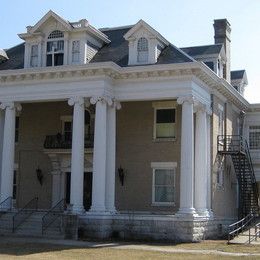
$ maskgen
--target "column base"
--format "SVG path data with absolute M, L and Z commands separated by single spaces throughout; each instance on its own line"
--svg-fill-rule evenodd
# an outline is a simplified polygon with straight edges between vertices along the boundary
M 188 218 L 190 219 L 191 218 L 198 217 L 198 215 L 195 209 L 193 208 L 180 208 L 178 212 L 174 215 L 177 217 L 181 217 Z
M 85 211 L 84 206 L 80 205 L 72 205 L 71 210 L 72 213 L 81 214 L 85 213 Z
M 208 209 L 206 208 L 198 208 L 200 209 L 196 209 L 196 211 L 199 217 L 205 217 L 209 218 L 210 217 L 210 213 Z
M 88 211 L 91 212 L 96 213 L 100 213 L 107 212 L 107 210 L 105 206 L 91 206 L 90 210 Z

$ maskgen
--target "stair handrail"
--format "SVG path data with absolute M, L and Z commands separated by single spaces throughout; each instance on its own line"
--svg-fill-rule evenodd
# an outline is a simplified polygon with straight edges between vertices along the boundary
M 34 197 L 36 198 L 31 199 L 28 203 L 13 216 L 13 232 L 28 218 L 35 212 L 38 210 L 38 197 Z
M 66 206 L 66 200 L 64 199 L 62 199 L 57 203 L 49 210 L 43 215 L 42 220 L 42 234 L 44 233 L 44 229 L 45 231 L 56 219 L 60 217 Z
M 8 210 L 12 209 L 12 199 L 14 198 L 10 196 L 8 197 L 3 201 L 0 203 L 0 210 L 4 209 Z M 5 204 L 10 205 L 7 207 L 3 207 Z
M 250 228 L 249 231 L 249 240 L 247 241 L 250 245 L 253 240 L 257 241 L 258 238 L 260 238 L 260 223 L 259 223 L 255 225 L 255 232 L 252 236 L 251 233 Z
M 253 220 L 255 217 L 253 213 L 249 213 L 248 215 L 238 221 L 234 223 L 229 225 L 228 228 L 228 243 L 229 243 L 231 239 L 232 239 L 240 233 L 243 232 L 244 228 L 248 226 Z

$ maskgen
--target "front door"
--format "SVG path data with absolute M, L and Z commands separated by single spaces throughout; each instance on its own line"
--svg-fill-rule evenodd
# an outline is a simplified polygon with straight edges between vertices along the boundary
M 85 172 L 84 175 L 83 194 L 83 204 L 86 211 L 87 211 L 90 209 L 92 201 L 92 172 Z M 67 204 L 71 203 L 70 202 L 70 197 L 71 179 L 71 174 L 72 173 L 68 172 L 66 174 L 65 194 L 65 199 Z

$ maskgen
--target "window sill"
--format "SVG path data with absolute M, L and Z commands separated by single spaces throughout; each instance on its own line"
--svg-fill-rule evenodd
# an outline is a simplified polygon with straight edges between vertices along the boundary
M 155 138 L 154 137 L 153 142 L 175 142 L 176 140 L 176 138 L 174 137 L 170 138 Z
M 168 202 L 170 203 L 166 202 L 153 202 L 151 206 L 160 207 L 170 207 L 175 206 L 175 203 L 173 202 Z

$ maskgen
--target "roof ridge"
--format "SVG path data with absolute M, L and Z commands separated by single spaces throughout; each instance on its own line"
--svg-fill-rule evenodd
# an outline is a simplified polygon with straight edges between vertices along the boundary
M 200 45 L 192 46 L 180 47 L 180 49 L 193 48 L 203 47 L 212 46 L 220 46 L 224 44 L 221 43 L 216 43 L 218 44 L 214 44 Z
M 133 27 L 135 25 L 126 25 L 124 26 L 110 27 L 99 28 L 98 30 L 103 31 L 101 32 L 106 31 L 117 30 L 124 29 L 128 29 L 129 27 L 129 29 Z

